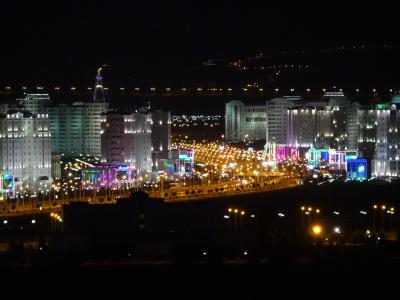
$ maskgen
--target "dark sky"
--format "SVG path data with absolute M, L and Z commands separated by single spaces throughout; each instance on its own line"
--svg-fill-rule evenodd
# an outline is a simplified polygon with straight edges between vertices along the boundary
M 105 63 L 110 64 L 112 69 L 131 69 L 133 76 L 151 76 L 151 73 L 174 69 L 191 68 L 210 57 L 229 59 L 275 49 L 290 49 L 319 48 L 360 43 L 372 44 L 383 43 L 398 43 L 399 37 L 398 14 L 394 6 L 379 4 L 371 5 L 364 2 L 341 4 L 337 1 L 328 1 L 336 4 L 328 4 L 325 0 L 318 4 L 302 1 L 274 1 L 280 4 L 268 4 L 270 1 L 157 1 L 26 1 L 0 1 L 1 54 L 0 61 L 0 80 L 4 82 L 41 80 L 68 81 L 72 78 L 92 80 L 93 72 L 97 65 Z

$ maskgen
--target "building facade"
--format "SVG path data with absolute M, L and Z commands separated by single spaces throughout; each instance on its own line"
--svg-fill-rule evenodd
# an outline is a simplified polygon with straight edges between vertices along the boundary
M 47 107 L 47 112 L 51 121 L 52 145 L 53 153 L 63 154 L 68 157 L 76 156 L 80 154 L 89 155 L 97 157 L 101 157 L 101 114 L 107 112 L 109 107 L 108 103 L 76 102 L 70 105 L 68 104 L 60 104 L 55 106 Z
M 288 143 L 288 110 L 292 105 L 293 101 L 291 99 L 283 98 L 276 98 L 266 102 L 266 144 L 274 144 L 284 145 Z
M 357 150 L 358 146 L 359 114 L 360 105 L 356 102 L 350 102 L 342 92 L 325 93 L 322 101 L 310 102 L 304 102 L 298 97 L 290 96 L 272 99 L 266 102 L 265 106 L 246 106 L 243 102 L 236 100 L 227 103 L 225 109 L 225 136 L 228 141 L 251 140 L 261 140 L 264 133 L 266 144 L 289 145 L 294 145 L 306 147 L 331 148 L 342 150 Z
M 151 127 L 152 121 L 150 113 L 138 112 L 132 113 L 114 112 L 110 112 L 102 116 L 101 131 L 102 161 L 113 164 L 127 164 L 134 168 L 138 173 L 151 172 L 153 163 L 152 158 L 152 144 Z
M 225 104 L 225 136 L 227 140 L 231 141 L 254 140 L 261 140 L 265 139 L 266 131 L 266 107 L 262 106 L 246 105 L 237 99 Z
M 42 185 L 46 185 L 51 183 L 51 144 L 50 121 L 47 114 L 33 114 L 26 112 L 9 111 L 6 115 L 0 115 L 0 169 L 2 173 L 7 172 L 13 175 L 16 187 L 24 185 L 24 188 L 28 187 L 28 189 L 37 190 Z
M 49 94 L 26 94 L 24 98 L 20 99 L 16 99 L 21 107 L 24 111 L 26 111 L 30 112 L 34 114 L 39 114 L 46 113 L 46 107 L 50 106 L 52 103 L 52 101 Z
M 294 146 L 307 147 L 312 147 L 316 142 L 317 120 L 316 108 L 308 106 L 296 106 L 288 109 L 288 145 Z

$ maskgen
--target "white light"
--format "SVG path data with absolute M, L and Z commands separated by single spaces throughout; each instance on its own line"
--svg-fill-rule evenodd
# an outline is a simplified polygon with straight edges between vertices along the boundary
M 255 215 L 253 214 L 249 217 L 254 218 L 255 218 Z
M 34 220 L 33 218 L 31 221 L 32 224 L 35 224 L 36 222 L 35 218 Z
M 367 212 L 365 211 L 360 211 L 360 214 L 367 215 Z
M 205 256 L 207 255 L 207 252 L 204 252 L 202 253 L 204 257 Z
M 246 251 L 245 250 L 243 254 L 246 255 L 249 253 Z
M 335 233 L 340 234 L 340 232 L 341 232 L 339 227 L 335 227 L 334 230 Z
M 284 217 L 285 215 L 282 213 L 278 213 L 279 218 L 280 217 Z
M 3 224 L 7 224 L 8 222 L 8 220 L 3 220 Z

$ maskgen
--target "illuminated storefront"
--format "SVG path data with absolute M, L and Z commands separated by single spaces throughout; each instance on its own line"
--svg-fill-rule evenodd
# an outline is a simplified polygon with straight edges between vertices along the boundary
M 157 163 L 158 167 L 158 173 L 163 174 L 167 177 L 186 176 L 191 176 L 193 171 L 194 159 L 194 150 L 170 150 L 170 159 L 159 159 Z
M 136 177 L 136 171 L 132 168 L 126 165 L 103 165 L 85 169 L 82 170 L 82 185 L 83 189 L 97 189 L 106 187 L 117 188 L 123 185 L 129 185 Z
M 269 161 L 270 160 L 277 161 L 289 159 L 298 159 L 299 157 L 299 147 L 297 146 L 289 146 L 272 144 L 268 144 L 265 146 L 265 150 Z
M 363 181 L 368 179 L 368 164 L 366 159 L 351 159 L 347 161 L 347 174 L 346 178 L 349 180 Z
M 310 148 L 306 154 L 307 163 L 310 169 L 316 168 L 320 168 L 329 165 L 330 170 L 339 171 L 347 171 L 347 162 L 358 158 L 358 151 L 348 151 L 331 149 L 327 150 L 328 149 L 322 149 Z
M 3 194 L 13 195 L 14 193 L 14 177 L 12 174 L 8 173 L 0 173 L 0 193 Z

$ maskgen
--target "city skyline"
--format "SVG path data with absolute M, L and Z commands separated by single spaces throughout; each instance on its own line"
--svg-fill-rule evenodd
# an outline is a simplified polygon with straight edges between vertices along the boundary
M 0 4 L 0 22 L 2 45 L 0 59 L 0 270 L 4 293 L 11 292 L 13 298 L 70 298 L 111 299 L 152 298 L 199 299 L 269 299 L 276 290 L 281 298 L 294 291 L 293 299 L 331 297 L 339 299 L 367 294 L 393 291 L 393 271 L 400 263 L 400 226 L 398 192 L 400 188 L 400 35 L 397 6 L 381 3 L 335 3 L 228 1 L 56 1 L 52 2 L 15 0 Z M 28 296 L 19 297 L 20 290 Z

